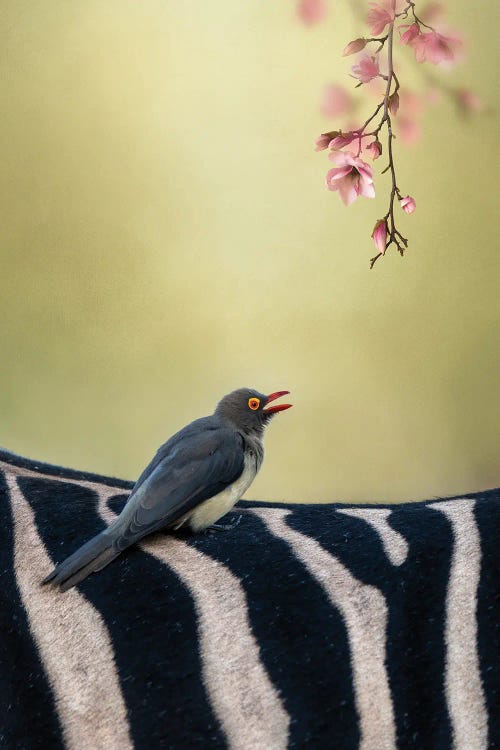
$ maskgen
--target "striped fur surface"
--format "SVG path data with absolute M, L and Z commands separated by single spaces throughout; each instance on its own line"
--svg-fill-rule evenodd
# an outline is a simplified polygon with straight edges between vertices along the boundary
M 284 750 L 290 748 L 353 750 L 490 750 L 499 746 L 498 598 L 499 588 L 498 545 L 500 489 L 457 498 L 402 505 L 293 505 L 241 502 L 235 510 L 244 517 L 234 531 L 194 536 L 156 534 L 65 594 L 39 584 L 50 568 L 107 525 L 126 501 L 131 483 L 41 464 L 0 451 L 0 748 L 7 750 L 59 749 L 82 750 L 202 750 Z

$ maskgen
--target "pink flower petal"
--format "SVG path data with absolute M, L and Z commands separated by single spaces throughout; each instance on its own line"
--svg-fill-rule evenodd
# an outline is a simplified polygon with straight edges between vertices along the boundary
M 360 174 L 361 174 L 365 181 L 369 182 L 373 182 L 372 174 L 372 170 L 370 166 L 364 162 L 359 161 L 357 168 Z
M 338 150 L 343 148 L 359 138 L 358 132 L 351 131 L 346 133 L 341 133 L 332 140 L 329 145 L 330 149 Z
M 351 205 L 356 199 L 358 196 L 357 184 L 352 180 L 347 180 L 340 184 L 339 185 L 339 194 L 344 204 L 347 206 Z
M 345 167 L 335 168 L 329 170 L 327 178 L 330 182 L 337 180 L 343 179 L 352 172 L 352 167 L 344 166 Z
M 348 152 L 336 151 L 332 151 L 328 156 L 329 159 L 335 163 L 340 166 L 349 165 L 349 168 L 353 166 L 351 159 L 350 160 L 351 154 Z
M 375 188 L 372 181 L 369 183 L 365 182 L 361 182 L 360 195 L 367 198 L 375 198 Z
M 402 44 L 410 45 L 420 34 L 420 28 L 417 23 L 408 24 L 399 26 L 398 30 L 400 34 L 400 40 Z M 401 32 L 405 29 L 404 33 Z

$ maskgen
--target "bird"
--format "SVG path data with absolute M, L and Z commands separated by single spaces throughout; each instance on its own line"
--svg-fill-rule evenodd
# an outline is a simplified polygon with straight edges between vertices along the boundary
M 290 392 L 284 389 L 267 395 L 251 388 L 239 388 L 220 399 L 212 415 L 195 420 L 176 433 L 163 444 L 138 479 L 122 511 L 115 521 L 58 565 L 41 583 L 57 585 L 61 591 L 66 591 L 94 573 L 103 569 L 126 549 L 148 535 L 161 529 L 178 530 L 181 526 L 194 534 L 211 529 L 226 530 L 235 526 L 215 523 L 230 510 L 250 486 L 262 464 L 264 456 L 263 439 L 265 427 L 274 415 L 291 407 L 288 403 L 270 404 Z

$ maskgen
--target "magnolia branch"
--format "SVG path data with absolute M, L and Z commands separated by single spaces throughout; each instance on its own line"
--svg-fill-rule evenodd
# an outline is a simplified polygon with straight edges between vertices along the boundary
M 328 158 L 335 164 L 326 174 L 326 185 L 329 190 L 337 192 L 345 205 L 349 207 L 358 197 L 375 198 L 373 168 L 366 158 L 374 162 L 382 155 L 384 140 L 388 162 L 381 174 L 389 173 L 391 178 L 388 209 L 385 215 L 376 222 L 371 236 L 378 252 L 370 261 L 370 269 L 393 245 L 402 257 L 408 246 L 408 240 L 397 227 L 396 211 L 398 203 L 404 213 L 412 215 L 417 205 L 413 197 L 403 194 L 398 184 L 394 156 L 393 118 L 397 115 L 400 104 L 400 83 L 395 71 L 395 40 L 413 51 L 417 62 L 429 62 L 434 64 L 455 62 L 461 42 L 458 37 L 439 31 L 421 18 L 416 11 L 417 0 L 379 0 L 371 2 L 366 21 L 372 35 L 355 39 L 344 48 L 344 56 L 358 54 L 356 63 L 351 67 L 351 76 L 357 80 L 356 89 L 378 79 L 384 81 L 384 95 L 372 113 L 360 127 L 344 132 L 340 129 L 323 133 L 316 141 L 316 151 L 328 150 Z M 464 110 L 478 111 L 478 105 L 471 92 L 457 89 L 457 96 Z M 406 90 L 402 96 L 408 110 L 398 122 L 401 134 L 404 120 L 416 128 L 408 104 L 413 95 Z M 339 87 L 335 87 L 343 107 L 350 96 Z M 310 8 L 315 0 L 308 0 Z
M 372 236 L 379 251 L 370 261 L 370 269 L 372 269 L 376 261 L 384 254 L 391 244 L 395 244 L 401 256 L 405 255 L 404 250 L 408 245 L 408 241 L 397 229 L 394 214 L 394 203 L 396 196 L 401 202 L 403 199 L 397 185 L 392 143 L 394 138 L 390 113 L 391 109 L 396 112 L 399 106 L 399 82 L 394 72 L 393 59 L 394 24 L 391 24 L 387 38 L 387 59 L 388 63 L 387 84 L 383 104 L 383 117 L 375 132 L 376 138 L 384 125 L 386 126 L 389 164 L 383 172 L 390 170 L 392 181 L 389 203 L 389 208 L 385 216 L 376 223 Z M 391 94 L 391 87 L 394 82 L 394 90 Z

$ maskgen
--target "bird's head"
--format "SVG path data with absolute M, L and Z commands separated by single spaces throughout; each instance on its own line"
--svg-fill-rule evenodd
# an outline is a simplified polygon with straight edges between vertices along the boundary
M 230 422 L 238 429 L 248 434 L 255 434 L 260 435 L 269 421 L 276 413 L 290 408 L 292 404 L 275 404 L 269 407 L 269 404 L 282 396 L 287 395 L 289 391 L 279 391 L 266 395 L 253 389 L 241 388 L 230 393 L 222 398 L 214 412 L 225 420 Z

